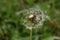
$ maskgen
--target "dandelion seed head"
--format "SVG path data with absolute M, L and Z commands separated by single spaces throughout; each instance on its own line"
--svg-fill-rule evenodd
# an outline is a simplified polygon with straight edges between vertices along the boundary
M 20 13 L 23 12 L 24 14 L 23 14 L 23 17 L 21 19 L 23 18 L 23 25 L 25 25 L 26 26 L 26 29 L 35 29 L 35 28 L 40 28 L 43 24 L 46 19 L 46 17 L 48 19 L 48 16 L 45 15 L 45 13 L 41 9 L 39 6 L 33 7 L 33 8 L 29 8 L 27 11 L 22 11 L 18 13 Z M 30 19 L 29 18 L 32 18 L 32 20 L 30 21 Z M 35 14 L 33 15 L 33 14 Z M 35 15 L 35 17 L 34 16 Z M 24 18 L 23 17 L 24 17 Z

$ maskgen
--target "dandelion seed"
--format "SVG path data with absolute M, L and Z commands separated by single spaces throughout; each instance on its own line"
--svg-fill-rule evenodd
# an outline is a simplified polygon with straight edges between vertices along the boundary
M 29 18 L 35 17 L 34 16 L 34 15 L 30 15 Z

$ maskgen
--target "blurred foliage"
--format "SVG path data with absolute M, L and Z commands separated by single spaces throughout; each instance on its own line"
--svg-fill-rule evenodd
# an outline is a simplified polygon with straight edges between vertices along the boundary
M 36 40 L 54 40 L 53 37 L 54 36 L 60 36 L 60 0 L 0 0 L 0 40 L 29 40 L 29 33 L 30 35 L 28 28 L 27 30 L 23 24 L 22 25 L 22 20 L 19 18 L 23 16 L 22 15 L 20 16 L 16 16 L 16 14 L 15 13 L 19 11 L 33 7 L 35 5 L 39 5 L 44 12 L 47 11 L 46 15 L 50 16 L 51 20 L 52 21 L 47 20 L 45 21 L 43 26 L 41 27 L 43 28 L 33 29 L 33 34 L 32 32 L 33 38 L 31 39 Z M 41 35 L 43 36 L 38 36 Z

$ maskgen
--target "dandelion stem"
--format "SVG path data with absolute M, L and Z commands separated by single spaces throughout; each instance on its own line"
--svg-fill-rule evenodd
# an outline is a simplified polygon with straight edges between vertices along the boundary
M 32 40 L 32 28 L 30 31 L 30 40 Z

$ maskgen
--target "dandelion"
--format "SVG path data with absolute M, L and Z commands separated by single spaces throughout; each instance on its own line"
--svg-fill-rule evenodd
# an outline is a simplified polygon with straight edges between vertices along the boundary
M 39 6 L 37 6 L 33 8 L 29 8 L 28 10 L 25 11 L 24 10 L 17 13 L 21 13 L 21 12 L 24 12 L 22 13 L 23 15 L 21 19 L 23 20 L 23 24 L 26 27 L 26 29 L 29 29 L 30 30 L 30 40 L 32 40 L 32 29 L 39 28 L 43 25 L 43 23 L 48 18 L 43 11 L 41 9 Z M 24 14 L 23 13 L 24 13 Z

